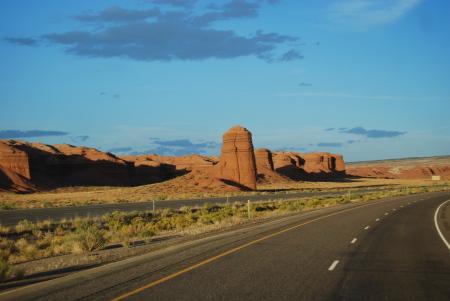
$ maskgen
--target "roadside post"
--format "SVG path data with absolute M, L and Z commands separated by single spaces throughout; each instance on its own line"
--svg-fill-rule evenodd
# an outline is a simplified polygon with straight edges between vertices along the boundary
M 248 201 L 248 218 L 251 219 L 251 213 L 250 209 L 251 205 L 251 201 L 249 199 Z

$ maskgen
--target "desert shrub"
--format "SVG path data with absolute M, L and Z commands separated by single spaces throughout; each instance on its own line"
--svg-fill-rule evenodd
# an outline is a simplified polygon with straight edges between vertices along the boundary
M 22 238 L 15 242 L 15 247 L 17 250 L 13 255 L 12 253 L 9 259 L 10 262 L 16 262 L 29 260 L 37 258 L 39 254 L 38 246 L 32 243 L 29 243 L 26 238 Z
M 104 231 L 98 229 L 94 225 L 82 224 L 77 227 L 77 228 L 74 234 L 73 233 L 71 239 L 73 242 L 73 250 L 75 253 L 80 252 L 86 252 L 102 249 L 107 243 L 107 239 L 106 239 Z
M 145 222 L 143 217 L 139 216 L 136 217 L 135 217 L 131 220 L 131 224 L 134 225 L 139 224 L 143 224 Z
M 37 221 L 36 226 L 37 228 L 41 230 L 52 231 L 55 229 L 56 225 L 56 223 L 49 219 L 47 220 L 41 221 Z
M 112 220 L 106 224 L 107 228 L 112 231 L 118 231 L 126 224 L 124 223 L 116 220 Z
M 155 231 L 153 229 L 149 227 L 144 227 L 146 228 L 142 229 L 138 235 L 138 237 L 145 239 L 148 239 L 156 235 Z
M 42 206 L 44 208 L 46 208 L 53 207 L 53 203 L 49 201 L 47 201 L 43 203 Z
M 163 218 L 164 218 L 172 216 L 174 214 L 174 210 L 171 208 L 166 208 L 164 209 L 159 212 L 162 219 Z
M 192 208 L 189 206 L 182 206 L 179 210 L 184 213 L 190 213 L 192 212 Z
M 116 203 L 128 203 L 129 201 L 125 199 L 120 199 L 120 198 L 116 200 Z
M 11 265 L 4 260 L 2 259 L 0 259 L 0 283 L 2 283 L 6 281 L 9 277 L 11 275 L 12 269 L 12 265 Z
M 154 197 L 155 202 L 156 201 L 163 201 L 167 199 L 167 195 L 165 194 L 161 194 Z
M 15 226 L 15 230 L 18 234 L 26 232 L 32 232 L 32 231 L 37 229 L 36 225 L 32 222 L 25 219 L 26 220 L 19 221 L 19 223 Z
M 125 215 L 123 212 L 115 211 L 111 213 L 107 213 L 102 216 L 104 217 L 102 217 L 105 222 L 118 221 L 123 222 L 125 219 Z
M 170 220 L 164 218 L 156 222 L 154 226 L 156 230 L 168 230 L 173 228 L 172 223 L 171 224 Z
M 8 202 L 6 203 L 1 203 L 0 206 L 0 210 L 9 210 L 14 209 L 16 208 L 16 204 L 13 202 Z

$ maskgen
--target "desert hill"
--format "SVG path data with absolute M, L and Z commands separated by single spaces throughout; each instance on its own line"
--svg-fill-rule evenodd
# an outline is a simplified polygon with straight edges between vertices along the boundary
M 439 176 L 443 179 L 450 179 L 450 156 L 437 156 L 433 157 L 421 157 L 368 161 L 354 162 L 346 163 L 346 171 L 348 175 L 361 177 L 401 179 L 421 179 L 430 178 L 435 175 Z

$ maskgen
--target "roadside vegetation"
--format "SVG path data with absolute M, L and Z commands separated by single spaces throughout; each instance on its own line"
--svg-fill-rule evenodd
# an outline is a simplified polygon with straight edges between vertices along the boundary
M 17 278 L 25 276 L 25 271 L 13 271 L 13 264 L 40 258 L 66 254 L 74 254 L 99 250 L 113 246 L 131 247 L 138 244 L 150 243 L 153 236 L 186 235 L 197 234 L 214 230 L 228 228 L 255 220 L 268 218 L 279 215 L 332 206 L 397 196 L 435 191 L 450 190 L 449 185 L 439 186 L 438 185 L 419 188 L 404 188 L 391 191 L 385 191 L 361 193 L 351 193 L 292 199 L 275 199 L 270 201 L 252 202 L 237 202 L 225 204 L 205 204 L 200 207 L 182 207 L 178 209 L 164 209 L 155 211 L 111 212 L 98 217 L 64 219 L 59 221 L 45 220 L 34 223 L 26 220 L 21 221 L 14 227 L 0 227 L 0 283 L 12 275 Z

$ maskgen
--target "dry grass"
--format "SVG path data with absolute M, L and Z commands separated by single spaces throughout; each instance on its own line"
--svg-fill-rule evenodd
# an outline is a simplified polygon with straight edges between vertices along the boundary
M 444 181 L 434 182 L 426 179 L 418 180 L 390 179 L 352 178 L 329 182 L 310 182 L 306 181 L 277 183 L 266 183 L 258 185 L 258 191 L 250 192 L 223 192 L 218 190 L 205 192 L 184 190 L 180 188 L 180 181 L 182 181 L 182 177 L 162 183 L 133 187 L 76 187 L 60 188 L 55 190 L 31 194 L 0 193 L 0 209 L 29 208 L 42 208 L 109 203 L 149 201 L 154 200 L 164 200 L 198 198 L 225 196 L 250 195 L 265 193 L 276 190 L 286 192 L 311 191 L 361 189 L 373 187 L 408 187 L 425 186 L 437 184 L 449 184 L 450 181 Z
M 340 181 L 322 182 L 309 182 L 305 181 L 282 183 L 271 183 L 258 185 L 258 190 L 272 190 L 276 189 L 281 190 L 337 190 L 374 188 L 375 187 L 393 187 L 391 188 L 400 187 L 412 187 L 436 185 L 450 184 L 450 181 L 440 181 L 438 182 L 427 179 L 386 179 L 364 178 L 348 178 Z

